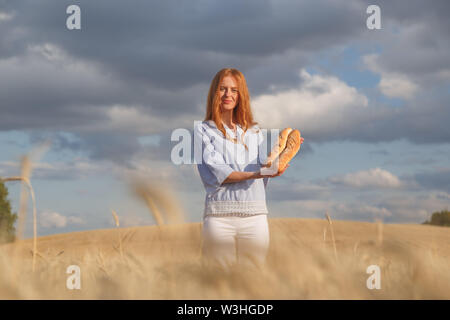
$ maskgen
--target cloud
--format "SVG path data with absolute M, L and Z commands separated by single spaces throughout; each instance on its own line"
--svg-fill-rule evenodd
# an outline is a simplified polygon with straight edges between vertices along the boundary
M 395 98 L 412 99 L 415 95 L 419 88 L 416 84 L 407 78 L 403 75 L 399 74 L 389 73 L 383 72 L 381 75 L 381 79 L 379 85 L 380 90 L 384 95 L 388 97 Z
M 331 197 L 331 190 L 329 187 L 307 182 L 292 182 L 288 184 L 281 181 L 275 179 L 271 179 L 268 185 L 268 188 L 266 194 L 268 201 L 278 201 L 301 200 L 312 200 L 325 199 Z
M 377 150 L 374 150 L 369 152 L 369 153 L 374 155 L 389 156 L 391 153 L 389 151 L 381 149 Z
M 360 220 L 373 221 L 374 219 L 391 217 L 393 214 L 392 212 L 384 207 L 369 205 L 358 202 L 350 202 L 348 203 L 333 203 L 330 208 L 330 212 L 332 212 L 334 217 L 338 219 L 353 220 Z
M 5 12 L 0 11 L 0 23 L 4 21 L 8 21 L 14 18 L 13 14 Z
M 367 221 L 372 222 L 376 219 L 381 219 L 386 223 L 421 223 L 428 219 L 431 213 L 442 210 L 449 207 L 449 194 L 441 192 L 421 193 L 411 193 L 398 192 L 391 194 L 372 195 L 370 200 L 360 200 L 353 197 L 344 200 L 331 198 L 326 200 L 294 200 L 268 204 L 272 215 L 284 217 L 318 218 L 325 219 L 325 212 L 329 213 L 332 219 L 341 220 Z
M 33 162 L 32 165 L 33 170 L 32 175 L 32 179 L 66 180 L 71 179 L 77 179 L 103 173 L 108 173 L 111 169 L 111 165 L 92 162 L 85 159 L 76 158 L 67 162 Z M 4 174 L 6 176 L 16 176 L 20 175 L 20 162 L 4 161 L 0 163 L 0 169 Z
M 420 192 L 413 194 L 402 194 L 386 195 L 383 199 L 379 200 L 377 204 L 386 208 L 394 214 L 387 220 L 388 222 L 417 223 L 421 223 L 428 219 L 430 214 L 432 213 L 449 207 L 449 201 L 445 193 L 439 192 Z
M 450 68 L 450 59 L 447 53 L 450 49 L 450 42 L 444 39 L 450 26 L 449 20 L 444 17 L 444 12 L 450 9 L 449 3 L 445 1 L 435 1 L 432 6 L 425 6 L 419 1 L 409 1 L 407 10 L 403 3 L 386 1 L 382 4 L 384 17 L 388 19 L 386 26 L 390 32 L 387 34 L 383 34 L 384 40 L 382 39 L 383 49 L 377 60 L 382 70 L 406 76 L 411 81 L 417 83 L 424 87 L 434 86 L 443 80 L 449 80 L 448 75 Z
M 403 184 L 398 177 L 388 171 L 384 170 L 380 168 L 369 169 L 369 170 L 352 173 L 341 175 L 334 176 L 327 179 L 328 182 L 335 185 L 340 185 L 348 187 L 357 189 L 378 188 L 384 189 L 385 188 L 399 188 L 403 186 Z
M 448 125 L 450 97 L 444 92 L 450 79 L 448 29 L 448 2 L 435 0 L 432 5 L 412 0 L 406 5 L 389 1 L 378 1 L 382 11 L 383 31 L 367 31 L 364 19 L 368 1 L 348 1 L 341 3 L 325 0 L 310 2 L 276 1 L 232 1 L 229 10 L 214 2 L 201 2 L 187 5 L 172 1 L 148 2 L 137 7 L 131 7 L 122 2 L 98 1 L 79 1 L 84 22 L 80 33 L 68 32 L 62 20 L 67 4 L 44 0 L 37 6 L 32 1 L 18 0 L 3 4 L 0 34 L 0 111 L 0 130 L 24 130 L 33 136 L 43 132 L 65 131 L 76 137 L 76 142 L 59 139 L 61 148 L 85 152 L 94 160 L 107 160 L 128 166 L 136 156 L 146 153 L 162 161 L 168 155 L 170 130 L 181 127 L 190 128 L 193 120 L 203 119 L 207 92 L 212 78 L 221 67 L 233 66 L 244 72 L 251 91 L 253 107 L 257 119 L 269 127 L 295 126 L 303 132 L 307 141 L 318 142 L 342 140 L 360 141 L 369 143 L 406 138 L 415 143 L 445 142 L 450 140 Z M 335 48 L 346 48 L 356 45 L 366 57 L 366 68 L 381 75 L 380 90 L 389 97 L 416 98 L 408 101 L 403 108 L 395 108 L 374 100 L 369 91 L 351 85 L 331 74 L 314 74 L 306 70 L 314 59 Z M 159 134 L 162 142 L 159 146 L 143 147 L 139 142 L 139 136 Z M 134 19 L 123 19 L 123 12 Z
M 129 132 L 139 134 L 147 134 L 157 132 L 166 129 L 165 123 L 169 123 L 169 118 L 165 121 L 160 117 L 155 117 L 150 114 L 144 108 L 140 107 L 127 106 L 113 105 L 105 110 L 106 112 L 106 117 L 105 125 L 107 126 L 106 130 L 122 132 Z
M 419 185 L 425 189 L 432 190 L 439 190 L 447 192 L 450 192 L 450 168 L 439 168 L 433 171 L 421 172 L 414 174 L 413 178 Z
M 264 127 L 280 128 L 289 126 L 289 124 L 298 124 L 301 129 L 311 135 L 325 132 L 329 133 L 337 130 L 346 125 L 352 114 L 366 108 L 368 104 L 368 100 L 364 95 L 359 93 L 355 88 L 349 86 L 334 76 L 311 75 L 305 69 L 301 69 L 300 74 L 302 82 L 298 88 L 283 91 L 269 95 L 262 95 L 255 98 L 253 104 L 256 113 Z
M 0 31 L 0 93 L 3 98 L 1 102 L 0 130 L 47 130 L 71 132 L 82 140 L 78 145 L 66 144 L 66 148 L 81 148 L 88 151 L 93 159 L 109 159 L 123 163 L 130 160 L 125 156 L 140 152 L 137 136 L 159 133 L 173 127 L 190 127 L 191 120 L 203 118 L 209 81 L 221 67 L 234 66 L 243 71 L 251 88 L 255 114 L 269 127 L 296 126 L 304 130 L 309 141 L 356 140 L 368 142 L 393 140 L 405 137 L 415 142 L 446 140 L 450 134 L 445 128 L 443 119 L 448 118 L 448 97 L 435 95 L 414 101 L 403 110 L 397 110 L 369 101 L 369 96 L 332 75 L 314 75 L 304 70 L 312 58 L 335 47 L 344 47 L 357 43 L 368 52 L 374 39 L 382 49 L 375 60 L 376 72 L 382 72 L 381 90 L 389 96 L 411 96 L 419 88 L 425 88 L 450 79 L 447 36 L 443 30 L 447 30 L 446 2 L 436 1 L 429 7 L 418 1 L 411 1 L 407 6 L 381 1 L 384 32 L 371 32 L 369 37 L 362 18 L 368 5 L 367 1 L 350 1 L 338 4 L 327 0 L 313 2 L 267 1 L 262 5 L 260 1 L 232 2 L 232 14 L 218 4 L 209 2 L 184 5 L 171 1 L 146 3 L 138 7 L 130 7 L 121 2 L 97 1 L 95 5 L 88 1 L 79 1 L 84 18 L 82 33 L 69 33 L 59 18 L 65 10 L 67 4 L 44 0 L 36 7 L 32 2 L 19 0 L 5 4 L 1 12 L 10 18 L 4 19 Z M 426 121 L 420 120 L 425 102 L 430 114 Z M 293 85 L 297 79 L 297 70 L 302 70 L 302 85 Z M 124 9 L 133 20 L 123 20 Z
M 101 120 L 104 106 L 111 97 L 115 97 L 116 101 L 121 101 L 119 96 L 121 91 L 119 83 L 109 77 L 92 64 L 69 56 L 64 50 L 54 45 L 45 44 L 28 47 L 24 55 L 0 60 L 0 73 L 4 76 L 0 77 L 0 93 L 4 98 L 0 103 L 0 107 L 5 115 L 0 118 L 0 129 L 5 130 L 12 130 L 44 128 L 48 130 L 60 129 L 73 130 L 86 124 L 86 118 L 90 123 Z
M 388 97 L 395 98 L 412 99 L 415 95 L 418 90 L 419 90 L 419 86 L 411 80 L 405 75 L 400 73 L 390 72 L 381 68 L 378 62 L 379 55 L 375 54 L 371 54 L 363 56 L 363 61 L 368 68 L 375 73 L 379 74 L 381 77 L 378 87 L 383 94 Z
M 450 204 L 450 193 L 446 192 L 437 192 L 436 194 L 436 198 L 440 200 L 448 201 Z M 448 207 L 449 206 L 445 207 L 448 208 Z
M 86 223 L 84 221 L 84 220 L 79 217 L 73 216 L 68 216 L 68 217 L 60 214 L 60 213 L 49 211 L 44 211 L 39 215 L 38 220 L 41 227 L 46 228 L 63 228 L 69 225 L 70 224 L 77 224 L 77 225 Z
M 287 127 L 294 127 L 299 129 L 306 141 L 320 142 L 343 141 L 347 140 L 370 143 L 406 139 L 414 143 L 442 143 L 450 140 L 450 130 L 447 123 L 450 118 L 450 109 L 445 107 L 450 103 L 450 95 L 437 88 L 418 94 L 416 98 L 408 101 L 406 105 L 401 107 L 394 107 L 378 101 L 375 98 L 371 100 L 364 94 L 335 76 L 317 74 L 313 75 L 301 68 L 300 73 L 301 82 L 296 88 L 286 89 L 270 94 L 264 94 L 253 98 L 253 109 L 257 119 L 261 119 L 262 127 L 280 128 Z
M 303 53 L 327 46 L 341 38 L 349 38 L 356 30 L 350 26 L 356 22 L 354 5 L 338 5 L 324 1 L 325 6 L 318 4 L 273 3 L 269 0 L 262 6 L 261 1 L 233 2 L 233 14 L 227 15 L 222 7 L 210 2 L 185 5 L 169 1 L 163 3 L 148 2 L 137 8 L 101 0 L 94 5 L 88 1 L 79 1 L 86 24 L 81 32 L 70 36 L 59 18 L 65 11 L 65 5 L 45 0 L 35 7 L 29 0 L 5 4 L 5 12 L 21 12 L 3 27 L 0 37 L 0 71 L 8 81 L 0 84 L 0 95 L 5 97 L 0 106 L 6 116 L 0 119 L 0 130 L 44 128 L 48 130 L 61 128 L 75 132 L 94 130 L 114 130 L 117 126 L 124 131 L 154 133 L 169 123 L 179 127 L 184 125 L 182 118 L 196 113 L 202 117 L 209 82 L 221 66 L 236 66 L 245 72 L 265 65 L 276 54 L 284 65 L 277 64 L 278 70 L 290 68 L 283 56 L 285 52 L 293 62 Z M 136 128 L 117 121 L 118 113 L 129 119 L 139 112 L 141 125 Z M 331 32 L 319 24 L 314 15 L 319 15 L 326 7 L 328 23 L 336 24 Z M 273 84 L 266 81 L 263 86 L 254 80 L 256 89 Z M 123 11 L 134 18 L 124 23 Z M 223 27 L 224 19 L 227 24 L 227 31 Z M 296 49 L 298 54 L 292 54 L 292 49 Z M 227 44 L 227 37 L 234 45 Z M 265 37 L 254 37 L 263 33 Z M 343 20 L 345 16 L 353 18 Z
M 274 207 L 273 214 L 277 213 L 277 216 L 288 217 L 315 218 L 325 219 L 325 214 L 327 211 L 333 220 L 375 221 L 373 219 L 392 219 L 395 215 L 395 213 L 384 206 L 368 203 L 364 203 L 360 201 L 343 201 L 331 199 L 324 200 L 295 200 L 283 202 L 275 205 L 270 205 L 270 207 Z
M 16 40 L 28 40 L 34 38 L 37 43 L 50 38 L 75 53 L 91 60 L 98 59 L 99 54 L 104 57 L 103 64 L 127 72 L 124 76 L 129 77 L 155 80 L 159 78 L 159 84 L 164 83 L 169 79 L 172 86 L 186 81 L 190 78 L 186 73 L 192 65 L 197 67 L 191 76 L 195 78 L 212 63 L 221 61 L 225 64 L 230 63 L 225 58 L 240 55 L 267 56 L 295 47 L 313 50 L 336 42 L 358 33 L 359 29 L 353 27 L 361 21 L 356 14 L 365 12 L 362 3 L 355 1 L 338 4 L 333 1 L 321 0 L 307 3 L 287 1 L 253 0 L 244 2 L 237 0 L 229 1 L 229 8 L 225 8 L 218 3 L 205 1 L 182 5 L 178 1 L 146 2 L 137 7 L 130 7 L 123 3 L 100 0 L 95 3 L 81 0 L 77 3 L 86 15 L 80 36 L 67 37 L 67 31 L 58 16 L 65 12 L 66 3 L 55 5 L 51 0 L 44 0 L 33 10 L 24 10 L 32 5 L 32 1 L 17 1 L 7 6 L 21 13 L 15 23 L 7 26 L 12 29 L 22 26 L 24 35 Z M 124 57 L 123 52 L 128 52 L 128 58 L 125 65 L 116 64 L 117 60 Z M 327 17 L 327 25 L 322 24 L 321 17 Z M 123 19 L 124 10 L 132 19 Z M 166 69 L 166 74 L 157 71 Z M 117 42 L 123 43 L 118 49 Z M 115 36 L 109 37 L 111 31 Z M 181 56 L 186 58 L 182 63 Z M 200 59 L 196 58 L 201 53 Z

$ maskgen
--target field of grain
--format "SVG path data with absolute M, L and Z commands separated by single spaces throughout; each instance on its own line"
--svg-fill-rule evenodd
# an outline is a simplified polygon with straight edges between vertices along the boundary
M 7 299 L 450 299 L 450 228 L 423 225 L 387 224 L 345 221 L 332 221 L 332 225 L 325 219 L 309 219 L 281 218 L 269 220 L 271 242 L 266 265 L 258 269 L 250 269 L 236 266 L 226 272 L 203 265 L 201 257 L 201 223 L 182 224 L 87 231 L 41 237 L 37 239 L 36 270 L 32 272 L 33 238 L 0 247 L 0 299 Z M 81 274 L 81 289 L 70 290 L 65 286 L 69 276 L 66 272 L 69 265 L 79 265 Z M 366 283 L 370 275 L 365 271 L 369 265 L 379 265 L 381 272 L 381 289 L 368 289 Z

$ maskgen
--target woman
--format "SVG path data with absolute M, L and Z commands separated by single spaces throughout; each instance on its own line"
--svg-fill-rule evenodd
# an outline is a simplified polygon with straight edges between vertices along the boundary
M 250 263 L 262 264 L 265 260 L 269 244 L 269 234 L 265 194 L 268 178 L 282 175 L 285 170 L 271 175 L 261 175 L 261 169 L 267 154 L 262 146 L 263 136 L 252 115 L 248 90 L 243 74 L 235 69 L 227 68 L 219 71 L 213 79 L 208 94 L 206 116 L 204 121 L 195 125 L 195 137 L 202 154 L 201 163 L 197 162 L 197 167 L 206 192 L 202 234 L 203 238 L 203 256 L 210 262 L 216 262 L 224 268 L 235 264 Z

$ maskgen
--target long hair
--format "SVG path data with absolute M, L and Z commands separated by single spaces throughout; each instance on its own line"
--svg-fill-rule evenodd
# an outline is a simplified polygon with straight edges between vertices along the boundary
M 244 75 L 239 70 L 232 68 L 224 68 L 215 75 L 211 83 L 207 98 L 206 113 L 204 121 L 213 120 L 215 123 L 217 128 L 220 130 L 226 139 L 227 137 L 226 131 L 222 123 L 220 104 L 221 104 L 219 86 L 224 77 L 228 76 L 232 76 L 237 83 L 238 89 L 238 103 L 233 110 L 233 121 L 240 125 L 244 132 L 245 133 L 249 127 L 250 128 L 258 123 L 254 121 L 250 104 L 250 97 L 246 81 Z

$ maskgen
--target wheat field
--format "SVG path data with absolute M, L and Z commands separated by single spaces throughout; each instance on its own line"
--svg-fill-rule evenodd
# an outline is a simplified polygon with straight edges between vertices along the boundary
M 405 224 L 388 224 L 346 221 L 319 219 L 281 218 L 269 219 L 270 237 L 270 246 L 266 264 L 258 269 L 248 269 L 236 266 L 226 272 L 202 264 L 201 253 L 201 223 L 106 229 L 44 236 L 37 239 L 36 266 L 32 272 L 33 239 L 27 239 L 0 246 L 0 299 L 450 299 L 450 229 L 445 227 Z M 381 289 L 367 289 L 366 282 L 370 275 L 365 271 L 369 265 L 379 265 L 381 272 Z M 81 274 L 81 289 L 69 290 L 66 286 L 69 265 L 79 265 Z

